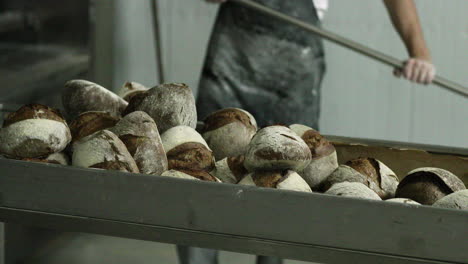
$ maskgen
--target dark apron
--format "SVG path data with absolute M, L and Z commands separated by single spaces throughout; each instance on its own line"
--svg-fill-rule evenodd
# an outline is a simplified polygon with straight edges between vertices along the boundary
M 232 2 L 227 2 L 220 7 L 217 20 L 211 39 L 200 83 L 197 105 L 199 115 L 202 119 L 212 112 L 227 107 L 236 107 L 245 109 L 253 114 L 260 126 L 280 123 L 285 124 L 300 123 L 318 129 L 318 123 L 320 108 L 320 86 L 325 70 L 323 45 L 321 39 L 296 27 L 257 12 Z M 312 0 L 254 0 L 260 3 L 286 14 L 315 25 L 320 25 Z
M 221 6 L 211 40 L 200 83 L 197 104 L 199 118 L 203 119 L 209 114 L 217 110 L 228 107 L 236 107 L 244 109 L 252 113 L 260 126 L 281 123 L 286 124 L 301 123 L 318 129 L 318 123 L 320 104 L 320 85 L 325 71 L 324 54 L 321 39 L 296 27 L 263 15 L 232 2 L 227 2 Z M 315 25 L 320 25 L 312 0 L 254 0 L 257 2 Z M 218 264 L 218 255 L 217 250 L 178 246 L 180 264 Z M 279 258 L 258 256 L 257 264 L 278 264 L 283 262 Z

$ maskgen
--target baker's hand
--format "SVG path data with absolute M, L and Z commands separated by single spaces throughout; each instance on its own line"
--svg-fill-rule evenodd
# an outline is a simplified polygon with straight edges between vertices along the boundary
M 207 2 L 216 3 L 223 3 L 227 1 L 228 0 L 206 0 Z
M 410 81 L 415 82 L 421 84 L 430 84 L 433 80 L 436 74 L 436 69 L 434 65 L 430 61 L 422 59 L 415 58 L 411 58 L 405 62 L 403 68 L 398 68 L 394 70 L 395 76 L 400 77 L 402 76 Z

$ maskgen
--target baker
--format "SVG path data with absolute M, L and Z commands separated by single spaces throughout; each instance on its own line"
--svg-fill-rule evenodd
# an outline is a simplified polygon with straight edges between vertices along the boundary
M 197 106 L 200 119 L 221 108 L 236 107 L 244 109 L 253 114 L 260 126 L 276 123 L 292 124 L 299 123 L 318 129 L 320 106 L 320 88 L 325 71 L 324 49 L 320 38 L 301 29 L 226 0 L 206 0 L 215 3 L 222 3 L 212 35 L 199 87 Z M 416 83 L 427 84 L 431 83 L 435 75 L 435 68 L 431 62 L 430 53 L 425 42 L 414 2 L 413 0 L 383 0 L 394 26 L 406 46 L 409 56 L 402 69 L 396 69 L 394 73 Z M 328 0 L 254 0 L 254 1 L 314 25 L 319 25 L 328 7 Z M 181 264 L 217 264 L 217 251 L 213 250 L 188 247 L 178 247 Z M 257 257 L 257 263 L 264 264 L 282 263 L 281 259 L 269 257 Z

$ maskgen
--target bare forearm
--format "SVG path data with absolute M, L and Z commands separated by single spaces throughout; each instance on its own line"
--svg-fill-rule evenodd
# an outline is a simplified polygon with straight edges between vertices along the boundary
M 392 22 L 395 28 L 404 42 L 410 56 L 411 57 L 424 59 L 430 61 L 431 59 L 429 50 L 424 39 L 423 33 L 415 4 L 413 0 L 384 0 L 384 2 L 390 15 Z

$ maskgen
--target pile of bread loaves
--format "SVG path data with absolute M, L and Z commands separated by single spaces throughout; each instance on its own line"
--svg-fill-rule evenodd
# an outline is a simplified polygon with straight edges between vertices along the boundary
M 304 192 L 321 192 L 334 195 L 413 204 L 421 204 L 468 210 L 468 191 L 461 180 L 449 171 L 436 168 L 422 168 L 411 171 L 400 183 L 396 174 L 381 161 L 371 158 L 358 158 L 339 166 L 335 147 L 315 130 L 304 125 L 294 124 L 289 126 L 275 125 L 258 129 L 255 119 L 250 113 L 241 109 L 233 108 L 222 109 L 209 115 L 197 129 L 197 115 L 193 93 L 187 85 L 175 83 L 163 84 L 149 89 L 138 83 L 128 82 L 116 94 L 92 82 L 81 80 L 73 80 L 66 83 L 62 95 L 66 119 L 57 110 L 38 104 L 26 105 L 7 116 L 0 131 L 0 154 L 12 159 L 68 165 L 71 156 L 71 166 L 110 170 L 187 179 L 229 183 Z

